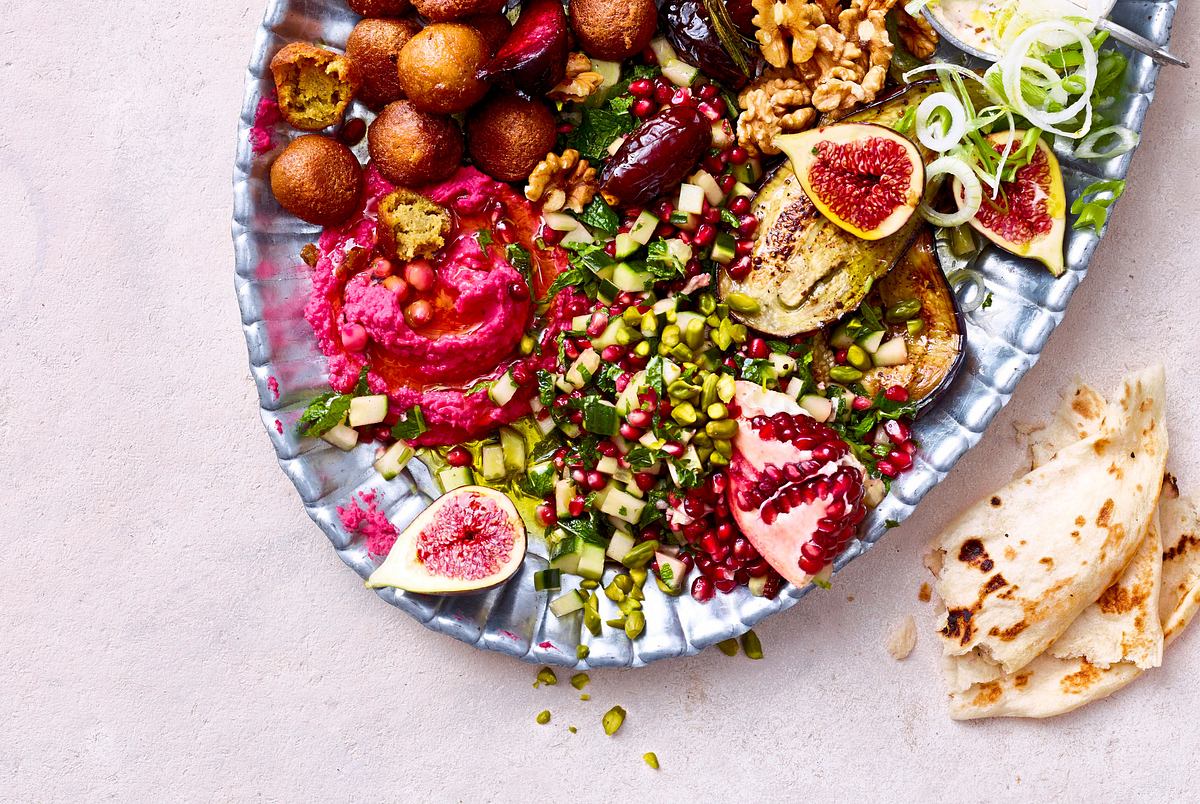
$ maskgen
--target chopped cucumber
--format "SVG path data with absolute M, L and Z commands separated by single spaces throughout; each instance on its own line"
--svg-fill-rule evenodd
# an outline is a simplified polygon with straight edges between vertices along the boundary
M 878 351 L 882 343 L 886 333 L 881 330 L 859 338 L 857 342 L 862 348 L 868 352 L 873 354 Z M 847 347 L 837 347 L 840 348 L 849 348 Z
M 731 193 L 731 197 L 744 197 L 753 198 L 755 195 L 755 191 L 747 185 L 739 181 L 740 182 L 736 182 Z
M 672 61 L 677 60 L 677 55 L 672 46 L 666 38 L 662 37 L 656 37 L 650 42 L 650 47 L 655 56 L 656 62 L 660 65 L 667 65 Z
M 638 523 L 646 503 L 619 489 L 610 487 L 609 491 L 601 505 L 602 512 L 616 517 L 632 524 Z
M 589 399 L 583 410 L 583 426 L 586 431 L 599 435 L 610 436 L 617 434 L 620 426 L 620 418 L 616 411 L 615 405 L 602 399 Z
M 388 411 L 388 398 L 385 394 L 357 397 L 351 400 L 348 417 L 348 425 L 353 428 L 380 423 L 386 418 Z
M 662 372 L 665 386 L 668 386 L 677 380 L 682 376 L 682 368 L 670 359 L 663 359 L 662 364 Z M 681 312 L 679 318 L 686 321 L 685 314 Z M 681 325 L 681 329 L 686 329 L 686 326 Z M 699 316 L 695 312 L 689 314 Z
M 556 476 L 556 469 L 551 461 L 544 462 L 535 464 L 529 467 L 526 473 L 530 486 L 535 489 L 542 490 L 542 489 L 549 490 L 553 489 Z M 542 496 L 543 491 L 537 496 Z
M 321 438 L 335 447 L 344 451 L 348 451 L 352 449 L 357 445 L 359 436 L 358 432 L 344 423 L 339 423 L 322 435 Z
M 629 533 L 619 531 L 614 533 L 610 541 L 607 551 L 608 557 L 618 562 L 635 546 L 636 542 L 635 538 Z
M 589 348 L 581 352 L 580 356 L 566 373 L 565 380 L 574 388 L 582 388 L 598 370 L 601 360 L 600 355 L 593 349 Z
M 609 323 L 603 333 L 598 337 L 591 339 L 593 348 L 602 349 L 608 346 L 616 344 L 618 335 L 622 328 L 627 326 L 620 318 L 614 317 Z
M 498 407 L 503 407 L 513 398 L 519 389 L 519 386 L 511 373 L 506 371 L 501 377 L 492 382 L 488 390 L 488 395 L 491 401 Z
M 903 336 L 899 336 L 882 344 L 872 356 L 874 366 L 886 367 L 902 365 L 908 362 L 906 341 Z
M 698 215 L 702 213 L 706 194 L 702 186 L 694 183 L 681 184 L 676 204 L 676 209 L 685 213 Z
M 739 182 L 749 185 L 754 183 L 762 177 L 762 169 L 761 160 L 757 157 L 752 157 L 744 163 L 733 167 L 733 173 Z
M 661 316 L 668 313 L 673 313 L 676 311 L 678 304 L 675 297 L 669 297 L 656 301 L 651 308 L 651 312 L 656 316 Z
M 733 144 L 734 134 L 733 128 L 729 120 L 723 118 L 711 124 L 712 146 L 717 149 L 722 150 Z
M 615 239 L 615 257 L 620 260 L 630 257 L 640 249 L 642 244 L 635 240 L 627 233 L 618 233 Z
M 655 553 L 655 558 L 659 566 L 659 578 L 663 585 L 669 588 L 671 594 L 679 594 L 682 590 L 687 574 L 687 570 L 683 562 L 676 558 L 660 551 Z
M 543 219 L 546 225 L 551 229 L 562 232 L 572 232 L 580 223 L 572 216 L 566 213 L 547 211 L 543 213 Z
M 673 482 L 678 486 L 682 485 L 677 468 L 680 464 L 684 467 L 698 472 L 702 469 L 702 465 L 695 447 L 689 446 L 681 458 L 678 463 L 673 463 L 669 464 L 668 469 Z
M 537 429 L 542 436 L 546 436 L 553 432 L 557 425 L 551 416 L 547 415 L 543 418 L 539 418 L 535 417 L 534 422 Z
M 833 412 L 833 402 L 825 397 L 814 395 L 805 395 L 799 398 L 799 405 L 816 420 L 820 422 L 827 422 L 832 418 Z
M 759 577 L 752 576 L 748 581 L 747 586 L 752 595 L 758 597 L 762 597 L 764 593 L 767 580 L 769 576 L 765 574 Z
M 725 196 L 724 192 L 720 187 L 717 181 L 711 174 L 704 170 L 700 170 L 691 176 L 690 181 L 701 188 L 709 204 L 713 206 L 718 206 L 723 200 Z
M 475 484 L 474 476 L 470 467 L 458 467 L 448 466 L 438 471 L 437 478 L 443 492 L 447 493 L 457 488 Z
M 591 313 L 586 313 L 572 317 L 570 327 L 570 332 L 580 334 L 585 333 L 591 321 L 592 317 Z
M 583 609 L 586 599 L 582 593 L 578 590 L 573 590 L 551 601 L 549 608 L 556 617 L 563 617 L 567 615 Z
M 651 239 L 660 222 L 658 218 L 648 211 L 643 210 L 632 225 L 628 233 L 629 237 L 634 241 L 642 245 L 646 245 Z
M 727 232 L 722 232 L 717 235 L 709 257 L 718 264 L 725 265 L 732 261 L 736 255 L 736 240 L 732 235 Z
M 556 543 L 550 554 L 549 566 L 562 572 L 570 574 L 576 574 L 584 543 L 581 537 L 575 536 L 566 536 Z
M 398 476 L 403 469 L 415 454 L 414 450 L 402 441 L 398 441 L 387 449 L 374 463 L 374 469 L 386 480 L 390 480 Z
M 650 288 L 654 281 L 653 275 L 645 271 L 639 271 L 627 263 L 621 262 L 615 266 L 612 282 L 621 291 L 636 293 L 643 292 Z
M 565 479 L 556 480 L 555 487 L 556 514 L 560 519 L 569 516 L 569 504 L 576 494 L 574 483 L 569 479 Z
M 534 586 L 536 591 L 541 591 L 556 590 L 561 588 L 561 571 L 554 569 L 547 569 L 535 572 L 534 577 Z
M 700 218 L 698 214 L 683 211 L 679 209 L 674 209 L 669 217 L 668 222 L 680 229 L 686 231 L 693 231 L 699 226 Z
M 575 228 L 567 232 L 561 242 L 562 245 L 579 244 L 590 244 L 594 242 L 594 237 L 584 225 L 576 222 Z
M 687 87 L 694 83 L 699 75 L 699 70 L 691 65 L 677 59 L 675 59 L 666 63 L 662 68 L 662 75 L 676 85 L 682 87 Z
M 781 378 L 792 373 L 795 369 L 796 365 L 796 360 L 789 355 L 772 352 L 769 356 L 769 361 L 775 370 L 777 377 Z
M 848 349 L 854 342 L 848 322 L 839 325 L 834 329 L 830 339 L 831 345 L 836 349 Z
M 596 463 L 596 471 L 612 476 L 616 474 L 620 469 L 619 461 L 616 457 L 610 456 L 601 456 Z
M 503 447 L 499 445 L 485 445 L 481 451 L 482 475 L 486 481 L 498 481 L 503 479 L 507 473 L 504 457 Z
M 605 547 L 588 542 L 584 542 L 579 557 L 576 573 L 585 579 L 599 580 L 603 576 L 605 557 Z
M 591 61 L 591 70 L 599 74 L 602 80 L 598 90 L 602 91 L 615 85 L 620 81 L 621 63 L 617 61 L 610 61 L 593 58 Z

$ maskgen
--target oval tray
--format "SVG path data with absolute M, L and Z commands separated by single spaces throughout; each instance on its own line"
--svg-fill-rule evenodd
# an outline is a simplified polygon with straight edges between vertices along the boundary
M 318 440 L 296 438 L 294 424 L 309 399 L 327 386 L 326 365 L 302 312 L 310 287 L 308 269 L 297 256 L 303 244 L 316 240 L 318 230 L 282 212 L 270 192 L 268 170 L 271 158 L 292 133 L 281 124 L 272 131 L 276 150 L 256 156 L 248 141 L 259 99 L 273 91 L 268 66 L 271 56 L 290 40 L 318 40 L 340 48 L 357 20 L 342 0 L 271 0 L 253 48 L 239 128 L 234 185 L 235 282 L 252 373 L 259 392 L 261 415 L 284 472 L 294 484 L 309 515 L 327 535 L 339 557 L 363 579 L 375 568 L 361 539 L 344 531 L 335 508 L 359 492 L 376 491 L 379 506 L 399 529 L 408 524 L 437 493 L 429 473 L 417 462 L 395 481 L 383 481 L 372 469 L 373 450 L 366 446 L 346 454 Z M 1099 236 L 1067 229 L 1067 272 L 1056 280 L 1042 268 L 989 247 L 976 264 L 994 297 L 991 306 L 967 315 L 966 363 L 950 391 L 915 424 L 922 448 L 913 469 L 894 484 L 892 493 L 864 522 L 860 535 L 834 563 L 837 571 L 877 542 L 886 531 L 886 520 L 902 521 L 977 441 L 1039 355 L 1085 273 Z M 586 662 L 575 660 L 580 628 L 577 614 L 560 621 L 547 610 L 548 594 L 533 591 L 532 573 L 547 566 L 534 541 L 520 573 L 501 588 L 474 596 L 439 598 L 381 589 L 378 595 L 431 629 L 482 648 L 499 651 L 530 662 L 579 667 L 641 666 L 656 660 L 693 654 L 712 644 L 744 632 L 765 617 L 793 606 L 810 588 L 785 587 L 775 601 L 752 597 L 744 587 L 702 605 L 686 594 L 673 599 L 646 585 L 647 633 L 634 643 L 608 627 L 600 638 L 586 638 L 591 652 Z M 1119 122 L 1140 131 L 1159 68 L 1146 56 L 1129 52 L 1130 62 Z M 1120 1 L 1112 19 L 1162 45 L 1168 40 L 1175 2 Z M 1124 178 L 1132 153 L 1099 165 L 1074 161 L 1058 149 L 1069 196 L 1099 178 Z M 356 104 L 351 113 L 369 118 L 369 112 Z M 364 145 L 357 153 L 366 162 Z

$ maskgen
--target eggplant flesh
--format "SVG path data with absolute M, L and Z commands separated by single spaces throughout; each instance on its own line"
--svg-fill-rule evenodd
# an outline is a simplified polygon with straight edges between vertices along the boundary
M 953 380 L 963 360 L 963 321 L 955 297 L 937 261 L 931 228 L 925 227 L 894 269 L 878 282 L 868 301 L 885 311 L 903 301 L 916 299 L 922 303 L 919 318 L 924 325 L 918 334 L 909 333 L 906 323 L 890 323 L 884 340 L 904 336 L 908 361 L 902 365 L 875 367 L 867 370 L 859 383 L 867 393 L 873 396 L 897 384 L 907 389 L 910 398 L 920 409 L 932 404 Z M 833 348 L 829 343 L 827 333 L 814 341 L 814 375 L 820 382 L 829 382 L 828 370 L 834 363 Z
M 875 280 L 885 275 L 904 253 L 921 224 L 916 214 L 894 234 L 876 241 L 866 241 L 849 234 L 820 214 L 809 199 L 786 161 L 769 176 L 754 199 L 751 210 L 760 222 L 751 258 L 752 268 L 744 280 L 736 281 L 723 271 L 720 278 L 721 296 L 740 291 L 759 302 L 758 311 L 741 317 L 748 326 L 783 338 L 814 331 L 859 307 Z M 911 85 L 842 119 L 846 122 L 871 122 L 890 127 L 940 87 L 935 81 Z M 928 162 L 933 154 L 918 145 L 923 159 Z

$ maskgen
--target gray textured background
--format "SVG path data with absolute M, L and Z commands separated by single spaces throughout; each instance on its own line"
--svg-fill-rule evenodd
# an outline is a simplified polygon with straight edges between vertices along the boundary
M 1045 355 L 984 439 L 908 523 L 845 571 L 831 594 L 814 594 L 760 628 L 768 657 L 757 664 L 712 652 L 635 671 L 595 672 L 587 704 L 568 686 L 533 690 L 531 667 L 436 636 L 360 588 L 304 513 L 262 433 L 230 283 L 229 170 L 245 65 L 262 6 L 230 0 L 179 8 L 144 0 L 47 14 L 44 5 L 0 1 L 0 82 L 10 111 L 0 123 L 0 214 L 9 255 L 0 341 L 7 353 L 0 421 L 0 521 L 7 537 L 0 584 L 0 793 L 6 799 L 281 799 L 534 800 L 570 790 L 574 800 L 856 797 L 1065 798 L 1119 791 L 1147 801 L 1194 796 L 1200 638 L 1188 634 L 1167 653 L 1166 664 L 1111 700 L 1051 722 L 953 724 L 943 715 L 927 606 L 916 601 L 922 546 L 958 509 L 1006 479 L 1019 459 L 1010 424 L 1044 415 L 1062 382 L 1079 372 L 1103 386 L 1152 359 L 1168 364 L 1173 463 L 1185 486 L 1200 490 L 1195 314 L 1200 246 L 1194 176 L 1200 153 L 1196 72 L 1164 72 L 1116 221 Z M 911 659 L 897 665 L 881 646 L 892 623 L 916 613 L 924 637 Z M 1176 19 L 1173 49 L 1200 57 L 1200 17 L 1185 3 Z M 599 715 L 615 702 L 630 710 L 626 726 L 614 740 L 600 732 Z M 643 751 L 656 750 L 664 767 L 657 775 L 640 763 Z M 555 713 L 548 727 L 532 723 L 543 707 Z

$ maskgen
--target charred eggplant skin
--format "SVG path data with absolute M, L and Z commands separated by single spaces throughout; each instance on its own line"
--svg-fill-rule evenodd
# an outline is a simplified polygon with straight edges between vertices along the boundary
M 921 302 L 921 332 L 914 334 L 901 325 L 890 326 L 887 338 L 904 335 L 909 362 L 898 366 L 870 368 L 859 382 L 868 394 L 874 395 L 895 385 L 904 386 L 920 412 L 932 406 L 953 382 L 964 361 L 964 319 L 956 299 L 937 261 L 931 228 L 925 226 L 893 270 L 878 282 L 867 301 L 886 311 L 900 302 L 914 299 Z M 834 349 L 829 341 L 831 330 L 826 330 L 813 339 L 813 373 L 818 382 L 830 382 L 829 370 L 834 363 Z
M 907 249 L 921 224 L 916 215 L 893 235 L 874 241 L 865 241 L 843 231 L 819 214 L 804 192 L 787 162 L 778 166 L 760 189 L 751 210 L 761 223 L 751 257 L 753 268 L 745 279 L 736 281 L 723 272 L 719 280 L 722 295 L 737 291 L 748 295 L 760 302 L 759 312 L 742 317 L 749 326 L 783 338 L 817 330 L 858 307 L 874 282 L 894 266 Z M 870 122 L 890 127 L 940 87 L 936 82 L 924 82 L 910 86 L 843 119 L 847 122 Z M 933 155 L 921 146 L 921 158 L 928 162 Z

